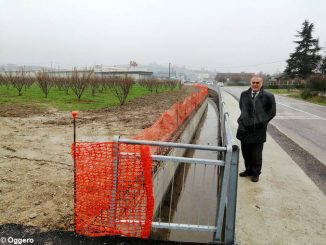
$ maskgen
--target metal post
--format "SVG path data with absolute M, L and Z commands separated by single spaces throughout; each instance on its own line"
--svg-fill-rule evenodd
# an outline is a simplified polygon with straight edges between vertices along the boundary
M 169 72 L 168 76 L 169 74 L 168 78 L 170 81 L 170 69 L 171 63 L 169 63 Z
M 237 194 L 238 172 L 239 147 L 237 145 L 233 145 L 232 148 L 232 158 L 231 163 L 229 184 L 228 195 L 226 212 L 225 233 L 225 242 L 228 244 L 234 244 L 235 240 L 235 228 L 236 210 Z
M 224 211 L 226 206 L 227 200 L 227 196 L 229 180 L 230 172 L 230 168 L 232 156 L 232 149 L 230 145 L 227 146 L 227 151 L 225 157 L 225 164 L 223 173 L 222 188 L 220 196 L 219 204 L 217 208 L 216 226 L 217 228 L 214 237 L 214 241 L 222 241 L 222 231 L 224 215 Z
M 112 222 L 112 226 L 115 227 L 116 221 L 116 214 L 117 206 L 116 208 L 117 201 L 117 197 L 118 179 L 118 175 L 119 155 L 119 140 L 120 136 L 114 136 L 113 139 L 114 144 L 113 147 L 113 164 L 112 169 L 113 185 L 111 193 L 111 198 L 110 202 L 111 202 L 109 213 L 113 219 L 110 223 Z
M 76 119 L 78 112 L 76 111 L 72 111 L 71 113 L 73 120 L 73 146 L 74 144 L 73 150 L 74 168 L 74 231 L 76 231 L 76 212 L 75 208 L 76 204 Z

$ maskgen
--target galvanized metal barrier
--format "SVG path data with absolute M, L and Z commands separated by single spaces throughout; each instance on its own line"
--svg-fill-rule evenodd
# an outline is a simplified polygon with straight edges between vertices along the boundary
M 218 176 L 216 179 L 216 185 L 217 207 L 216 212 L 215 225 L 206 224 L 182 223 L 172 223 L 170 219 L 173 188 L 171 193 L 169 217 L 168 222 L 152 222 L 152 227 L 160 229 L 169 229 L 184 230 L 200 232 L 214 232 L 214 238 L 213 243 L 234 244 L 235 240 L 235 223 L 236 211 L 237 189 L 238 162 L 239 152 L 239 148 L 234 143 L 229 123 L 229 118 L 220 89 L 218 93 L 219 98 L 218 102 L 219 116 L 219 134 L 218 136 L 221 146 L 215 146 L 188 144 L 168 142 L 124 139 L 116 135 L 113 140 L 117 142 L 125 143 L 174 148 L 182 148 L 186 149 L 210 151 L 216 152 L 216 160 L 197 158 L 180 157 L 161 155 L 152 155 L 152 160 L 163 162 L 167 164 L 178 164 L 183 163 L 190 164 L 194 164 L 202 166 L 212 166 L 217 170 Z
M 223 176 L 221 187 L 221 200 L 220 207 L 218 217 L 218 225 L 222 223 L 222 215 L 221 206 L 225 206 L 225 219 L 223 225 L 225 232 L 221 233 L 219 228 L 215 235 L 215 240 L 220 240 L 228 244 L 232 244 L 235 243 L 235 229 L 236 211 L 237 193 L 238 173 L 239 151 L 239 147 L 235 143 L 232 133 L 230 125 L 229 113 L 228 113 L 221 89 L 218 85 L 217 92 L 218 90 L 219 125 L 219 136 L 220 144 L 227 146 L 232 153 L 230 154 L 222 154 L 221 158 L 230 164 L 224 168 L 221 168 L 221 176 Z M 227 198 L 225 198 L 225 193 L 227 193 Z

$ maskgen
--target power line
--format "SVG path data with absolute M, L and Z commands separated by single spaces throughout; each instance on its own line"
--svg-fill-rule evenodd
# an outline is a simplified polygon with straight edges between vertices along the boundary
M 280 60 L 276 61 L 269 62 L 263 63 L 261 63 L 249 65 L 234 66 L 214 67 L 217 68 L 239 68 L 248 67 L 252 67 L 264 65 L 273 64 L 277 63 L 286 62 L 283 60 Z
M 246 65 L 227 66 L 203 66 L 199 68 L 197 66 L 196 68 L 193 66 L 189 66 L 181 64 L 175 64 L 173 65 L 182 66 L 191 67 L 193 69 L 199 69 L 206 68 L 213 69 L 230 68 L 240 68 L 253 67 L 265 65 L 278 63 L 285 62 L 285 61 L 283 58 L 282 60 L 278 60 L 269 62 L 261 63 Z

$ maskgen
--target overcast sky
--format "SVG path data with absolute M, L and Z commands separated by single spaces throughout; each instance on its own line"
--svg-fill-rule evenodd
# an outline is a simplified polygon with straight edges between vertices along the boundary
M 130 59 L 142 64 L 158 63 L 165 66 L 170 62 L 176 65 L 183 65 L 190 68 L 203 68 L 226 72 L 262 72 L 272 73 L 283 70 L 290 52 L 293 52 L 296 31 L 301 29 L 302 22 L 306 19 L 315 24 L 314 37 L 319 37 L 319 46 L 326 46 L 326 0 L 320 0 L 220 0 L 0 0 L 0 64 L 15 64 L 55 66 L 91 66 L 96 64 L 111 65 L 128 64 Z

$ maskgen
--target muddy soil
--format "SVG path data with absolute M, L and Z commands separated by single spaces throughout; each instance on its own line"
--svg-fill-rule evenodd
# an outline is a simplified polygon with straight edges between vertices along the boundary
M 0 224 L 12 223 L 36 226 L 43 230 L 59 229 L 66 230 L 73 230 L 73 162 L 70 151 L 73 138 L 73 130 L 70 112 L 59 111 L 54 109 L 43 111 L 32 106 L 8 106 L 0 105 L 0 215 Z M 193 87 L 184 86 L 181 90 L 142 97 L 127 103 L 123 106 L 106 109 L 79 112 L 77 122 L 77 140 L 83 141 L 100 140 L 108 140 L 114 135 L 121 135 L 127 137 L 135 135 L 155 122 L 165 110 L 177 101 L 182 101 L 186 96 L 194 91 Z

